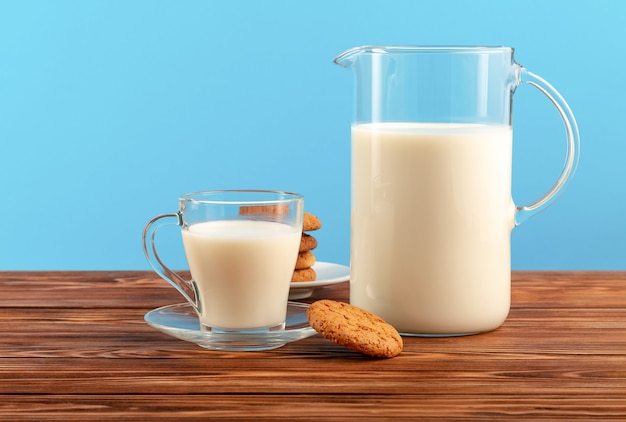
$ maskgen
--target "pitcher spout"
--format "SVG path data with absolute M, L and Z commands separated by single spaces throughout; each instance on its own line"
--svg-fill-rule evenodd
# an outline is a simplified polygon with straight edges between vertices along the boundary
M 358 46 L 345 51 L 334 58 L 333 62 L 338 65 L 346 68 L 350 68 L 356 61 L 357 57 L 361 55 L 368 52 L 373 53 L 375 52 L 380 53 L 385 51 L 382 47 L 370 46 Z

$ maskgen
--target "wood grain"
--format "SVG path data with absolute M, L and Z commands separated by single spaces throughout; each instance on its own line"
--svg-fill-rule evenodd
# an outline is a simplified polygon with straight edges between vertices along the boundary
M 403 354 L 388 360 L 373 359 L 342 348 L 316 336 L 267 352 L 242 353 L 209 351 L 158 332 L 143 322 L 143 314 L 156 307 L 183 301 L 178 292 L 149 272 L 114 272 L 0 272 L 0 420 L 126 420 L 185 419 L 254 420 L 366 420 L 379 418 L 465 420 L 519 420 L 523 419 L 626 420 L 626 272 L 514 272 L 511 312 L 505 324 L 495 331 L 475 336 L 451 338 L 406 338 Z M 348 299 L 348 283 L 317 290 L 309 302 L 322 298 Z

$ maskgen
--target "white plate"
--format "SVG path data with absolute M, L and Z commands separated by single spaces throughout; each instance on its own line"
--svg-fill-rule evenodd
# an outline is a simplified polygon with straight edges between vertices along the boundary
M 350 272 L 350 267 L 338 264 L 323 262 L 316 262 L 312 267 L 316 272 L 317 276 L 315 281 L 305 282 L 292 282 L 289 297 L 290 300 L 294 300 L 307 298 L 311 296 L 314 290 L 322 287 L 347 281 L 349 280 Z
M 276 349 L 288 343 L 309 337 L 317 333 L 309 326 L 306 316 L 306 311 L 308 304 L 293 302 L 288 302 L 286 325 L 284 330 L 278 331 L 253 332 L 243 333 L 213 332 L 200 330 L 200 325 L 196 312 L 190 304 L 184 303 L 166 306 L 155 309 L 145 314 L 144 319 L 152 327 L 176 338 L 194 343 L 208 349 L 226 351 L 254 351 Z

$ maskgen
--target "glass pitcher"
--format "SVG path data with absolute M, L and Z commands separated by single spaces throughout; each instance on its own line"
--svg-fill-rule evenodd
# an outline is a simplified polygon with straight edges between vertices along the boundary
M 355 81 L 355 112 L 352 127 L 351 199 L 352 205 L 350 303 L 378 314 L 405 335 L 438 336 L 469 335 L 493 330 L 504 322 L 510 310 L 510 233 L 513 228 L 551 204 L 573 176 L 578 159 L 579 136 L 576 121 L 566 102 L 550 84 L 514 61 L 514 49 L 506 47 L 366 46 L 348 50 L 334 59 L 336 64 L 353 70 Z M 511 197 L 512 136 L 512 99 L 516 88 L 523 83 L 536 87 L 553 103 L 565 124 L 567 152 L 564 168 L 556 182 L 544 196 L 529 205 L 516 206 Z

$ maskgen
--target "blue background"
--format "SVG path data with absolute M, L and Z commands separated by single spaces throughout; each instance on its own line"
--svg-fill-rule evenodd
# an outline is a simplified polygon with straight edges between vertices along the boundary
M 626 2 L 554 0 L 515 2 L 477 0 L 411 1 L 328 0 L 310 1 L 115 1 L 0 1 L 0 202 L 0 270 L 148 269 L 140 242 L 144 224 L 156 214 L 176 211 L 178 195 L 189 191 L 228 188 L 292 189 L 305 195 L 307 209 L 320 217 L 325 225 L 318 234 L 317 260 L 349 264 L 349 129 L 352 113 L 352 73 L 333 64 L 331 59 L 346 49 L 363 44 L 459 44 L 508 45 L 516 48 L 516 61 L 551 82 L 569 102 L 580 127 L 582 152 L 576 177 L 556 204 L 512 231 L 513 269 L 626 269 L 625 195 L 623 187 L 626 180 L 623 93 L 626 29 Z M 533 201 L 551 186 L 563 166 L 565 143 L 563 125 L 549 102 L 537 91 L 524 85 L 515 94 L 514 123 L 514 200 L 519 204 Z M 177 228 L 162 233 L 162 256 L 175 268 L 186 267 Z

